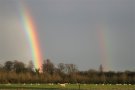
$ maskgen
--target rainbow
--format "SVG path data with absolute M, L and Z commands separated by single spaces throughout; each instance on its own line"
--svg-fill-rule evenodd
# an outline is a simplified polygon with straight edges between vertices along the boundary
M 101 63 L 103 66 L 104 71 L 107 71 L 111 69 L 110 67 L 111 65 L 110 66 L 111 56 L 111 44 L 109 36 L 109 31 L 107 27 L 105 27 L 105 26 L 103 23 L 97 26 L 98 27 L 97 30 L 98 40 L 99 38 L 98 42 L 99 40 L 99 47 L 100 59 Z
M 40 48 L 38 37 L 36 26 L 35 22 L 34 24 L 34 19 L 32 17 L 30 13 L 30 11 L 27 6 L 23 3 L 25 2 L 21 2 L 19 5 L 20 8 L 19 9 L 20 14 L 21 18 L 21 21 L 23 29 L 26 34 L 28 38 L 28 40 L 30 47 L 32 55 L 32 58 L 34 65 L 35 68 L 38 69 L 42 70 L 42 57 L 41 53 Z

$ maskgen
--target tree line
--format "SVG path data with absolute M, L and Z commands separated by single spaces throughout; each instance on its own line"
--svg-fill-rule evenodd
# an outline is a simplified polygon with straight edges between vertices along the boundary
M 3 64 L 5 65 L 0 65 L 0 83 L 80 83 L 97 84 L 135 84 L 135 72 L 128 71 L 120 72 L 116 72 L 112 71 L 104 72 L 102 66 L 103 65 L 100 65 L 99 70 L 95 70 L 91 69 L 86 71 L 80 71 L 78 70 L 76 65 L 74 64 L 69 64 L 59 63 L 56 67 L 51 60 L 47 59 L 48 60 L 44 60 L 42 67 L 42 71 L 41 73 L 39 69 L 35 69 L 32 61 L 30 61 L 28 65 L 25 65 L 23 62 L 15 60 L 16 61 L 7 61 Z

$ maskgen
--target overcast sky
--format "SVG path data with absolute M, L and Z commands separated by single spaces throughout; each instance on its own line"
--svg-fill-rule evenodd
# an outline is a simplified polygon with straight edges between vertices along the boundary
M 63 63 L 72 63 L 77 65 L 79 70 L 98 69 L 99 65 L 102 64 L 104 65 L 102 66 L 108 69 L 117 71 L 122 70 L 135 70 L 135 0 L 0 0 L 0 63 L 4 62 L 8 60 L 21 60 L 27 62 L 32 59 L 31 52 L 29 47 L 28 38 L 25 33 L 21 26 L 20 4 L 27 6 L 25 8 L 29 9 L 32 16 L 36 24 L 38 35 L 43 57 L 45 59 L 49 58 L 54 64 Z M 103 60 L 103 56 L 107 56 L 106 60 Z

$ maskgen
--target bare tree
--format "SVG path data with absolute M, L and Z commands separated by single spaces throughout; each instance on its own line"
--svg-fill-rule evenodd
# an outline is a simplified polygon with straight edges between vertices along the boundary
M 72 73 L 77 71 L 77 69 L 76 65 L 72 64 L 65 64 L 65 68 L 67 73 Z
M 14 61 L 14 67 L 13 65 L 14 70 L 18 73 L 23 72 L 25 70 L 25 66 L 23 62 L 18 61 Z
M 28 67 L 27 68 L 29 72 L 33 72 L 34 70 L 34 65 L 32 61 L 29 61 Z
M 11 71 L 13 68 L 13 62 L 12 61 L 9 61 L 5 62 L 4 68 L 8 71 Z
M 99 67 L 99 72 L 103 73 L 101 72 L 103 72 L 103 68 L 102 63 Z
M 44 61 L 43 66 L 43 72 L 48 72 L 49 74 L 53 74 L 54 70 L 54 64 L 49 60 L 51 59 L 48 59 Z
M 63 63 L 59 63 L 58 66 L 58 70 L 59 68 L 60 72 L 63 72 L 64 74 L 65 70 L 65 64 Z

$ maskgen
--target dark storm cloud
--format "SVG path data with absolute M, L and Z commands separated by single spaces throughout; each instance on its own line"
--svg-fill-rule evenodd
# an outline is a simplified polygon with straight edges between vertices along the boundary
M 83 70 L 91 68 L 97 69 L 101 62 L 99 43 L 99 38 L 97 34 L 97 27 L 100 25 L 105 25 L 100 29 L 105 29 L 108 31 L 107 38 L 109 42 L 105 42 L 110 44 L 110 60 L 107 62 L 110 68 L 114 70 L 123 70 L 127 69 L 131 70 L 135 70 L 134 64 L 135 62 L 135 55 L 134 57 L 135 49 L 135 29 L 134 31 L 135 25 L 135 0 L 24 0 L 23 2 L 31 12 L 36 24 L 39 35 L 42 50 L 44 58 L 50 58 L 56 64 L 61 62 L 68 63 L 75 63 L 79 68 Z M 18 6 L 19 0 L 0 0 L 0 20 L 1 18 L 0 25 L 0 38 L 1 43 L 0 52 L 1 57 L 11 57 L 17 55 L 21 57 L 29 57 L 26 55 L 30 55 L 30 51 L 28 49 L 27 36 L 19 30 L 21 25 L 20 17 L 18 15 L 19 11 L 18 10 Z M 16 24 L 17 22 L 20 26 L 17 26 Z M 10 53 L 13 51 L 15 53 Z M 5 52 L 4 54 L 3 56 L 3 52 Z M 6 53 L 10 52 L 9 54 Z M 21 45 L 20 43 L 21 40 Z

